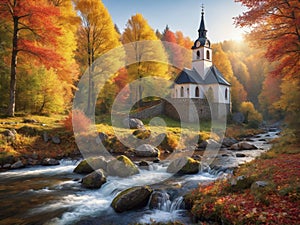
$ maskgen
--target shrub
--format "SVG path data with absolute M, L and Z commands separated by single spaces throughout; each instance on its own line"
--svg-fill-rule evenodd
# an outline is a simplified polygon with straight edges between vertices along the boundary
M 68 131 L 73 132 L 73 124 L 75 124 L 77 133 L 78 132 L 84 132 L 88 131 L 91 125 L 91 120 L 88 118 L 86 116 L 82 111 L 78 110 L 73 110 L 73 111 L 69 113 L 69 114 L 63 122 L 65 127 Z
M 239 110 L 244 114 L 246 118 L 246 122 L 250 128 L 256 128 L 261 124 L 262 120 L 262 116 L 255 108 L 253 104 L 254 103 L 248 102 L 242 102 L 242 103 Z

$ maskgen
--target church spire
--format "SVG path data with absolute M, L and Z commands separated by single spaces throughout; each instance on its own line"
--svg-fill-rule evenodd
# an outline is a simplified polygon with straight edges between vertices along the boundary
M 206 36 L 207 30 L 205 29 L 204 14 L 204 5 L 202 5 L 201 19 L 200 26 L 199 31 L 198 29 L 199 37 L 200 38 L 207 38 Z

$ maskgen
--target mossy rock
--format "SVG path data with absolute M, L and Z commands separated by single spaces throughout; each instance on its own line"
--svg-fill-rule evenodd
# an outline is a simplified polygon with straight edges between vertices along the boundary
M 75 173 L 82 174 L 88 174 L 98 169 L 103 169 L 105 172 L 107 169 L 107 162 L 104 157 L 100 156 L 98 157 L 94 157 L 88 158 L 80 162 L 76 168 L 75 168 L 73 172 Z
M 175 160 L 171 162 L 167 169 L 168 174 L 169 173 L 186 174 L 197 174 L 199 171 L 200 162 L 193 159 L 189 157 L 183 157 L 185 158 L 180 158 Z
M 33 127 L 28 126 L 24 126 L 20 128 L 19 128 L 17 132 L 20 134 L 27 136 L 36 136 L 40 134 L 40 131 L 37 129 Z
M 101 188 L 101 187 L 105 182 L 106 184 L 106 179 L 105 172 L 101 169 L 99 169 L 85 176 L 82 180 L 82 186 L 86 188 L 93 189 L 97 189 Z
M 132 134 L 137 138 L 143 140 L 148 139 L 151 135 L 151 131 L 149 130 L 143 130 L 137 129 L 139 130 L 135 130 Z
M 119 193 L 114 199 L 111 204 L 112 208 L 117 212 L 120 213 L 126 211 L 128 211 L 134 209 L 139 209 L 146 206 L 148 202 L 153 191 L 150 187 L 146 186 L 142 186 L 140 187 L 133 187 Z
M 109 175 L 113 176 L 126 177 L 134 175 L 139 173 L 138 167 L 127 157 L 123 155 L 119 156 L 115 159 L 110 161 L 107 166 L 107 171 Z

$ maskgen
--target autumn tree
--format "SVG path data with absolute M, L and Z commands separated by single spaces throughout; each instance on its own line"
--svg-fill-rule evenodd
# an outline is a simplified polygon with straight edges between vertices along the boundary
M 278 105 L 283 110 L 288 110 L 290 124 L 294 126 L 296 124 L 299 131 L 299 113 L 300 103 L 299 99 L 294 98 L 299 95 L 294 93 L 299 90 L 294 84 L 299 84 L 300 52 L 300 13 L 299 0 L 280 0 L 276 1 L 262 0 L 251 1 L 247 0 L 235 0 L 249 9 L 241 15 L 235 18 L 236 25 L 242 27 L 250 27 L 251 31 L 247 38 L 256 46 L 262 46 L 266 48 L 265 57 L 271 62 L 277 62 L 278 64 L 270 75 L 280 76 L 284 81 L 282 85 L 282 95 Z M 289 89 L 287 88 L 288 84 L 293 84 Z M 297 100 L 294 102 L 291 100 Z M 293 104 L 290 106 L 287 104 Z
M 104 63 L 96 68 L 93 64 L 98 57 L 103 54 L 114 48 L 120 46 L 119 35 L 116 30 L 114 24 L 108 11 L 100 0 L 74 0 L 76 8 L 81 19 L 81 26 L 79 30 L 78 37 L 78 49 L 77 58 L 84 70 L 88 69 L 89 78 L 88 79 L 87 102 L 87 106 L 86 113 L 91 115 L 91 110 L 95 107 L 94 103 L 96 102 L 96 93 L 93 92 L 97 84 L 95 80 L 97 76 L 101 76 L 101 74 L 105 69 L 104 67 L 109 65 L 118 69 L 118 58 L 112 59 L 107 59 L 107 65 Z M 120 53 L 120 57 L 123 55 Z
M 246 101 L 244 102 L 242 102 L 239 108 L 239 111 L 245 115 L 246 119 L 245 119 L 247 124 L 251 127 L 253 128 L 257 128 L 260 125 L 262 121 L 262 116 L 255 108 L 252 102 Z
M 155 41 L 159 41 L 153 29 L 149 25 L 147 21 L 145 20 L 141 14 L 136 14 L 129 19 L 126 26 L 124 32 L 121 37 L 123 44 L 127 44 L 131 47 L 132 51 L 126 51 L 128 61 L 137 62 L 126 67 L 128 71 L 130 82 L 148 76 L 158 76 L 163 77 L 169 79 L 168 70 L 168 65 L 166 64 L 155 62 L 148 60 L 153 56 L 158 60 L 162 62 L 167 62 L 167 57 L 163 46 L 161 42 L 158 42 L 146 44 L 141 43 L 140 41 L 145 41 L 150 40 Z M 143 90 L 140 84 L 138 88 L 131 87 L 132 97 L 135 96 L 135 100 L 139 100 L 142 99 L 142 94 Z
M 17 75 L 17 59 L 19 55 L 27 56 L 36 58 L 48 68 L 52 67 L 59 68 L 62 58 L 55 52 L 54 47 L 57 42 L 57 38 L 60 34 L 60 29 L 54 24 L 55 17 L 59 16 L 59 10 L 45 0 L 42 0 L 38 2 L 33 0 L 24 1 L 20 0 L 0 0 L 0 18 L 5 21 L 8 30 L 12 32 L 11 41 L 10 79 L 10 96 L 8 110 L 8 116 L 14 116 L 15 112 Z

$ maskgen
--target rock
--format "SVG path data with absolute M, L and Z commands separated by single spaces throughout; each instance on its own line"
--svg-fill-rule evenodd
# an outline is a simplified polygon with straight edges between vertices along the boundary
M 75 168 L 73 172 L 75 173 L 82 174 L 88 174 L 94 171 L 94 170 L 103 169 L 105 172 L 107 169 L 107 162 L 103 156 L 98 156 L 100 157 L 94 157 L 88 158 L 80 162 L 76 168 Z
M 147 139 L 151 136 L 151 132 L 150 130 L 146 130 L 138 129 L 137 131 L 136 129 L 133 133 L 134 136 L 139 139 L 143 140 Z
M 142 161 L 138 163 L 138 165 L 141 169 L 148 170 L 150 169 L 150 164 L 146 161 Z
M 239 151 L 237 150 L 252 150 L 259 149 L 256 146 L 247 142 L 243 142 L 245 141 L 241 142 L 240 142 L 233 145 L 228 149 L 233 150 Z
M 164 203 L 168 202 L 169 200 L 170 202 L 170 195 L 168 193 L 159 191 L 156 191 L 152 193 L 149 204 L 149 208 L 152 209 L 162 209 Z
M 209 139 L 205 141 L 207 141 L 207 144 L 206 149 L 215 150 L 219 149 L 221 148 L 221 144 L 216 141 L 213 139 Z
M 108 139 L 108 135 L 102 132 L 100 132 L 99 131 L 98 136 L 101 142 L 106 141 Z
M 246 157 L 246 155 L 241 153 L 237 153 L 236 156 L 237 158 L 241 158 Z
M 23 123 L 32 123 L 30 124 L 34 123 L 38 123 L 38 121 L 34 119 L 32 119 L 24 118 L 23 121 Z
M 230 147 L 234 144 L 238 143 L 238 141 L 236 139 L 232 138 L 227 138 L 227 137 L 223 139 L 222 145 L 226 147 Z
M 260 139 L 257 141 L 261 141 L 266 142 L 268 140 L 264 139 Z
M 14 141 L 16 138 L 16 134 L 18 133 L 14 130 L 15 129 L 9 130 L 8 129 L 4 131 L 3 134 L 6 138 L 7 140 L 8 141 Z
M 114 159 L 109 162 L 108 161 L 107 170 L 108 174 L 112 176 L 126 177 L 134 175 L 139 173 L 139 171 L 137 167 L 130 159 L 123 155 L 119 156 L 115 159 Z
M 52 142 L 55 144 L 60 144 L 61 142 L 60 138 L 57 136 L 53 136 L 52 138 Z
M 46 131 L 44 131 L 42 136 L 45 143 L 47 143 L 50 139 L 51 141 L 51 139 Z
M 17 169 L 25 167 L 24 166 L 23 162 L 20 160 L 11 165 L 11 169 Z
M 111 204 L 112 208 L 117 212 L 120 213 L 126 211 L 128 211 L 134 209 L 139 209 L 146 206 L 153 191 L 150 187 L 146 186 L 142 186 L 144 187 L 134 187 L 121 192 L 114 199 Z
M 207 147 L 208 143 L 206 140 L 202 141 L 198 146 L 198 148 L 201 150 L 203 150 Z
M 18 129 L 18 133 L 28 136 L 35 136 L 39 134 L 39 132 L 36 128 L 27 126 L 24 126 Z
M 99 189 L 105 182 L 106 184 L 106 179 L 105 172 L 101 169 L 99 169 L 85 176 L 82 180 L 82 186 L 86 188 L 93 189 Z
M 6 164 L 2 166 L 3 169 L 7 169 L 11 168 L 11 164 Z
M 42 165 L 45 166 L 52 166 L 59 165 L 60 164 L 58 160 L 51 158 L 46 158 L 42 160 Z
M 245 120 L 245 116 L 240 112 L 236 112 L 238 113 L 234 113 L 232 117 L 232 120 L 236 123 L 240 124 L 244 122 Z
M 251 191 L 267 187 L 269 184 L 269 182 L 265 181 L 255 181 L 251 186 Z
M 141 157 L 155 157 L 159 156 L 159 150 L 156 148 L 148 144 L 144 144 L 135 149 L 135 152 L 136 156 Z
M 169 173 L 186 174 L 195 174 L 199 172 L 199 168 L 200 162 L 197 161 L 189 157 L 183 157 L 185 158 L 180 158 L 175 160 L 171 162 L 167 169 L 168 174 Z
M 125 118 L 123 121 L 123 123 L 125 127 L 129 127 L 131 129 L 144 129 L 144 125 L 142 121 L 138 119 L 134 118 Z
M 153 163 L 160 163 L 160 159 L 158 158 L 157 158 L 153 160 Z

